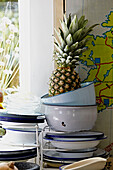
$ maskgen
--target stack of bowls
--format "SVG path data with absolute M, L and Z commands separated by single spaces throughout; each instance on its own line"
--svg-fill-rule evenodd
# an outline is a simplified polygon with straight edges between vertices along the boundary
M 41 101 L 45 109 L 45 116 L 49 127 L 54 130 L 57 131 L 63 131 L 72 132 L 84 130 L 88 130 L 92 129 L 96 121 L 97 117 L 97 110 L 96 101 L 94 84 L 92 82 L 88 82 L 86 83 L 82 83 L 80 88 L 73 91 L 68 92 L 60 94 L 55 96 L 49 97 L 48 94 L 45 95 L 41 97 Z
M 97 117 L 97 111 L 96 100 L 94 84 L 93 82 L 88 82 L 86 83 L 82 83 L 80 88 L 73 91 L 68 92 L 60 94 L 55 96 L 49 97 L 48 94 L 45 95 L 41 97 L 41 101 L 43 106 L 44 106 L 44 112 L 47 123 L 50 129 L 50 130 L 45 136 L 43 140 L 46 142 L 48 140 L 55 149 L 54 151 L 52 150 L 46 150 L 43 155 L 46 162 L 53 163 L 61 163 L 66 164 L 83 159 L 92 157 L 97 156 L 106 156 L 107 154 L 104 150 L 97 148 L 97 145 L 103 140 L 107 138 L 102 132 L 95 132 L 91 131 L 93 127 L 95 124 Z

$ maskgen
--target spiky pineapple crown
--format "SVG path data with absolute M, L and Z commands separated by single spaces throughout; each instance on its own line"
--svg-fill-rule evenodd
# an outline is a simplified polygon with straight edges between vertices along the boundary
M 79 20 L 78 21 L 77 15 L 74 15 L 73 20 L 70 13 L 68 18 L 65 14 L 64 16 L 64 21 L 61 21 L 60 19 L 61 28 L 59 28 L 59 33 L 55 28 L 55 31 L 59 40 L 58 42 L 56 38 L 54 43 L 56 48 L 56 51 L 54 51 L 54 60 L 55 60 L 58 67 L 69 67 L 67 66 L 73 67 L 75 68 L 79 61 L 82 53 L 86 50 L 88 49 L 85 47 L 87 42 L 90 39 L 85 37 L 93 30 L 93 28 L 99 24 L 95 24 L 90 27 L 86 28 L 88 21 L 89 20 L 85 19 L 85 16 L 81 16 Z

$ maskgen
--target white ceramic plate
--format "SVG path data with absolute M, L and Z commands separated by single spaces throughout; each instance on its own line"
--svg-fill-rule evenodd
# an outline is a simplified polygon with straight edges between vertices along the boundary
M 68 139 L 69 140 L 60 140 L 62 139 L 59 140 L 46 138 L 46 137 L 43 139 L 49 140 L 53 146 L 57 148 L 68 149 L 84 149 L 96 147 L 100 142 L 101 141 L 103 141 L 101 140 L 108 138 L 105 136 L 99 139 L 89 140 L 81 140 L 83 141 L 78 140 L 78 141 L 73 139 L 73 141 Z
M 92 156 L 88 156 L 88 155 L 87 153 L 89 152 L 80 153 L 82 154 L 80 156 L 79 153 L 75 153 L 71 152 L 70 153 L 62 152 L 58 152 L 54 150 L 55 151 L 51 150 L 44 151 L 44 158 L 49 160 L 64 161 L 72 161 L 72 160 L 76 161 L 90 157 L 104 157 L 104 156 L 107 152 L 105 150 L 98 148 L 95 152 L 94 150 Z M 88 157 L 85 156 L 87 155 Z
M 73 132 L 68 133 L 64 132 L 59 132 L 51 131 L 47 133 L 46 132 L 46 137 L 51 138 L 55 138 L 64 140 L 65 139 L 76 139 L 80 140 L 79 139 L 81 140 L 84 139 L 82 140 L 86 139 L 84 140 L 88 139 L 86 140 L 90 139 L 94 139 L 99 138 L 104 136 L 104 133 L 103 132 L 93 131 L 87 131 L 75 132 L 71 133 Z
M 0 161 L 10 161 L 23 160 L 30 159 L 37 156 L 37 148 L 35 147 L 22 147 L 14 146 L 6 145 L 6 144 L 1 142 L 0 147 Z
M 46 151 L 44 152 L 44 156 L 48 158 L 48 157 L 53 159 L 57 159 L 60 160 L 58 159 L 63 160 L 71 160 L 75 159 L 73 160 L 78 159 L 88 158 L 93 156 L 93 152 L 97 149 L 95 148 L 91 149 L 93 150 L 86 152 L 88 151 L 81 152 L 77 151 L 79 152 L 66 152 L 60 151 L 62 152 L 54 151 Z

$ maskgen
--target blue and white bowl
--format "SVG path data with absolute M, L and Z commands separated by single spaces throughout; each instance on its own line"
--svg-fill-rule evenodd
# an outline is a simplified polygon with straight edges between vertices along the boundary
M 91 130 L 95 124 L 97 117 L 97 106 L 95 105 L 76 106 L 68 106 L 62 105 L 64 106 L 54 105 L 49 105 L 43 104 L 45 108 L 45 117 L 47 121 L 48 126 L 53 130 L 58 131 L 73 132 L 87 130 Z
M 96 103 L 96 99 L 95 92 L 94 83 L 92 82 L 88 82 L 84 83 L 81 83 L 81 88 L 79 88 L 75 90 L 68 92 L 60 94 L 55 96 L 49 97 L 48 94 L 45 94 L 45 95 L 41 97 L 41 102 L 45 104 L 62 105 L 95 105 Z

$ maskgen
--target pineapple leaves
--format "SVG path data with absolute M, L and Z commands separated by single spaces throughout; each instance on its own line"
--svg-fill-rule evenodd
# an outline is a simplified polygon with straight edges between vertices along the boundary
M 78 43 L 79 48 L 84 47 L 86 44 L 91 38 L 87 38 L 82 40 Z
M 69 16 L 67 20 L 67 24 L 68 30 L 71 23 L 71 14 L 69 14 Z
M 68 46 L 72 45 L 73 41 L 72 35 L 70 34 L 69 34 L 66 39 L 67 45 L 70 45 Z
M 81 16 L 78 22 L 78 29 L 82 28 L 83 27 L 84 19 L 85 21 L 85 16 L 83 16 L 85 15 Z
M 60 48 L 56 42 L 54 42 L 56 48 L 59 52 L 62 56 L 63 54 L 63 52 Z
M 83 29 L 84 28 L 82 28 L 78 30 L 74 33 L 73 38 L 74 42 L 77 42 L 81 36 Z
M 66 44 L 62 37 L 60 33 L 55 29 L 55 31 L 59 40 L 61 44 L 61 49 L 63 49 L 64 48 Z
M 78 29 L 78 19 L 76 15 L 74 15 L 74 17 L 69 27 L 69 29 L 70 33 L 74 34 Z
M 60 20 L 60 22 L 64 36 L 64 39 L 68 36 L 69 32 L 68 28 L 65 22 Z
M 84 52 L 88 49 L 86 46 L 87 42 L 92 38 L 87 37 L 89 38 L 85 37 L 92 31 L 95 26 L 99 25 L 100 24 L 95 24 L 89 27 L 86 27 L 88 20 L 84 18 L 86 17 L 84 15 L 80 17 L 80 18 L 78 21 L 77 15 L 74 15 L 73 19 L 71 19 L 71 15 L 70 13 L 68 17 L 66 17 L 66 14 L 64 14 L 64 19 L 65 20 L 61 21 L 60 20 L 61 28 L 59 28 L 59 32 L 55 29 L 56 34 L 58 38 L 58 40 L 54 37 L 55 42 L 54 43 L 56 48 L 56 52 L 54 54 L 54 60 L 58 63 L 56 64 L 60 67 L 66 66 L 64 67 L 76 67 L 76 66 L 83 56 L 83 52 Z

